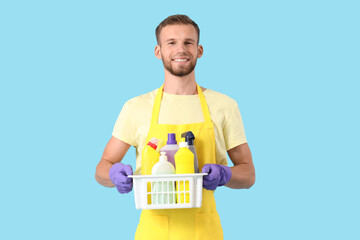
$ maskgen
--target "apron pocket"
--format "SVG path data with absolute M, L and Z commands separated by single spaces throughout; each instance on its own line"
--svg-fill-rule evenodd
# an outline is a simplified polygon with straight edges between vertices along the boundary
M 168 216 L 162 215 L 157 215 L 145 213 L 143 212 L 141 215 L 139 224 L 137 228 L 135 236 L 135 240 L 168 240 Z
M 197 240 L 204 240 L 202 239 L 211 240 L 223 240 L 223 231 L 221 226 L 220 219 L 219 215 L 216 213 L 197 213 L 195 217 L 196 228 L 195 233 L 196 233 L 195 238 Z

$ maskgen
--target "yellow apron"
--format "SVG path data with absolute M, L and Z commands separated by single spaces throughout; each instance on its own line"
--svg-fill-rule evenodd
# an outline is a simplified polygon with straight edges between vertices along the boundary
M 214 192 L 203 188 L 202 208 L 172 209 L 148 210 L 143 210 L 140 217 L 140 221 L 135 236 L 135 240 L 204 240 L 223 240 L 223 233 L 219 216 L 216 210 L 216 206 L 214 196 Z M 168 133 L 175 133 L 178 141 L 182 132 L 192 131 L 195 135 L 195 139 L 194 143 L 196 148 L 200 171 L 205 164 L 216 164 L 215 145 L 215 137 L 213 124 L 211 120 L 209 110 L 203 92 L 197 84 L 198 95 L 200 100 L 202 111 L 204 115 L 205 122 L 199 123 L 177 125 L 163 124 L 158 124 L 158 120 L 163 90 L 163 85 L 158 91 L 154 103 L 150 129 L 147 138 L 147 143 L 153 136 L 166 142 Z

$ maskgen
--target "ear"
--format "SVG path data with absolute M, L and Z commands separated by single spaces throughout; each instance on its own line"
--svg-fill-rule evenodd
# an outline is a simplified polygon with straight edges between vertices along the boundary
M 198 54 L 197 58 L 200 58 L 203 54 L 203 46 L 202 45 L 198 45 Z
M 160 46 L 158 44 L 155 48 L 154 52 L 156 57 L 157 58 L 161 60 L 162 58 L 160 50 Z

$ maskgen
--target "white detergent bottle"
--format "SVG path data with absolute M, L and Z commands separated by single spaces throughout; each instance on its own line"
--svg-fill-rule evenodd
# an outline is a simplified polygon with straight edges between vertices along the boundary
M 174 167 L 176 167 L 174 157 L 175 153 L 179 150 L 179 146 L 177 144 L 176 137 L 175 133 L 168 133 L 168 137 L 167 144 L 159 150 L 161 151 L 159 152 L 166 152 L 166 157 L 167 155 L 168 162 L 172 163 Z
M 152 187 L 152 203 L 155 204 L 166 204 L 170 203 L 170 204 L 174 203 L 175 199 L 174 198 L 174 182 L 172 181 L 159 181 L 157 182 L 153 182 Z M 159 161 L 153 166 L 152 171 L 152 175 L 154 175 L 175 174 L 175 169 L 173 165 L 169 162 L 167 160 L 166 152 L 160 152 L 160 154 Z

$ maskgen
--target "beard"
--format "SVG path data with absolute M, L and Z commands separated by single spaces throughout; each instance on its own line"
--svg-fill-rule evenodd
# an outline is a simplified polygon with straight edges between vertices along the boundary
M 189 75 L 194 69 L 196 65 L 197 60 L 193 61 L 190 61 L 190 64 L 187 66 L 179 66 L 179 67 L 175 69 L 171 64 L 171 60 L 170 62 L 166 61 L 165 62 L 163 58 L 162 62 L 163 61 L 164 68 L 168 71 L 173 75 L 179 77 L 181 77 Z

